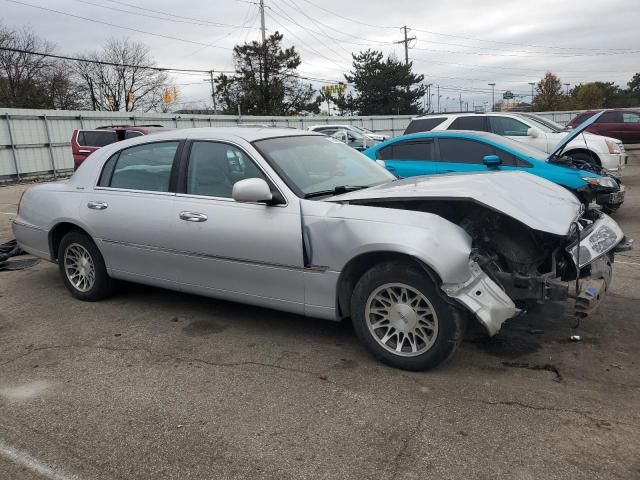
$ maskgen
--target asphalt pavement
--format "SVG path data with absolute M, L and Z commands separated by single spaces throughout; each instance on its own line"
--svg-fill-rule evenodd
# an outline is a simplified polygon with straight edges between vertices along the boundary
M 410 373 L 386 367 L 371 358 L 357 340 L 350 324 L 326 322 L 274 311 L 129 284 L 115 298 L 95 304 L 76 301 L 66 292 L 55 265 L 43 262 L 27 270 L 0 273 L 0 479 L 345 479 L 640 479 L 640 369 L 638 351 L 640 340 L 640 251 L 617 255 L 613 285 L 597 313 L 577 325 L 562 303 L 508 322 L 498 336 L 488 339 L 471 329 L 457 355 L 447 364 L 429 373 Z M 640 154 L 632 156 L 624 177 L 629 192 L 625 203 L 614 217 L 631 237 L 640 238 Z M 24 185 L 0 187 L 0 243 L 11 238 L 9 225 Z M 570 335 L 580 335 L 580 342 L 571 342 Z

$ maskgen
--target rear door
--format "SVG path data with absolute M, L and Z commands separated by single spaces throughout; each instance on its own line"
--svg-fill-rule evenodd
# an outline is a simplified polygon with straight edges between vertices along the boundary
M 385 162 L 385 167 L 392 173 L 400 178 L 441 173 L 441 169 L 436 157 L 435 143 L 433 139 L 415 139 L 396 142 L 382 149 L 377 152 L 377 157 Z
M 173 173 L 174 160 L 181 144 L 179 141 L 162 141 L 137 145 L 123 150 L 113 155 L 105 164 L 95 188 L 83 195 L 85 199 L 80 210 L 81 217 L 94 231 L 108 266 L 116 276 L 133 279 L 169 280 L 173 272 L 167 260 L 170 252 L 177 247 L 172 241 L 170 216 L 175 200 Z
M 620 128 L 619 136 L 610 135 L 625 142 L 634 142 L 640 140 L 640 113 L 638 112 L 628 111 L 630 112 L 622 112 L 622 124 Z
M 589 132 L 602 135 L 609 136 L 620 139 L 620 135 L 622 132 L 624 126 L 622 112 L 613 111 L 609 111 L 602 114 L 588 129 Z
M 111 130 L 77 130 L 73 136 L 72 141 L 72 149 L 75 169 L 92 153 L 99 148 L 118 141 L 116 132 Z

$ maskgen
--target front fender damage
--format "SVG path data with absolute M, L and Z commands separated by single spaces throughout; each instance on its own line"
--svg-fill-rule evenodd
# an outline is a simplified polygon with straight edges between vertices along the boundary
M 504 322 L 520 313 L 511 299 L 498 284 L 489 277 L 474 260 L 469 260 L 470 278 L 465 282 L 457 284 L 443 284 L 442 289 L 450 298 L 454 299 L 463 305 L 474 314 L 490 335 L 496 335 Z

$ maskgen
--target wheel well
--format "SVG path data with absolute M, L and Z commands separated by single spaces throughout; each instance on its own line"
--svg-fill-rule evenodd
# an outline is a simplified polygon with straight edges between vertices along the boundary
M 49 246 L 52 260 L 57 260 L 57 256 L 60 243 L 63 237 L 68 233 L 75 230 L 84 233 L 88 235 L 87 232 L 80 227 L 74 224 L 66 222 L 57 224 L 50 232 L 49 235 Z
M 355 257 L 349 261 L 342 271 L 338 280 L 337 287 L 337 306 L 338 317 L 342 319 L 350 317 L 350 306 L 352 294 L 359 279 L 370 269 L 377 264 L 389 261 L 397 261 L 416 265 L 423 269 L 437 284 L 441 283 L 437 275 L 425 264 L 411 255 L 395 252 L 369 252 Z
M 578 153 L 587 155 L 599 166 L 601 166 L 601 161 L 597 154 L 596 155 L 593 151 L 586 149 L 571 149 L 564 153 L 564 155 L 569 155 Z

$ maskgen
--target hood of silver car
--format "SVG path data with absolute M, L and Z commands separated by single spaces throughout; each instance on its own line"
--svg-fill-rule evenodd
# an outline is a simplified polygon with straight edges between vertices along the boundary
M 380 200 L 445 199 L 469 199 L 501 212 L 527 225 L 533 229 L 558 235 L 567 235 L 573 222 L 581 212 L 582 206 L 578 199 L 568 190 L 542 178 L 524 172 L 512 171 L 413 177 L 328 198 L 326 201 L 343 202 L 370 200 Z

